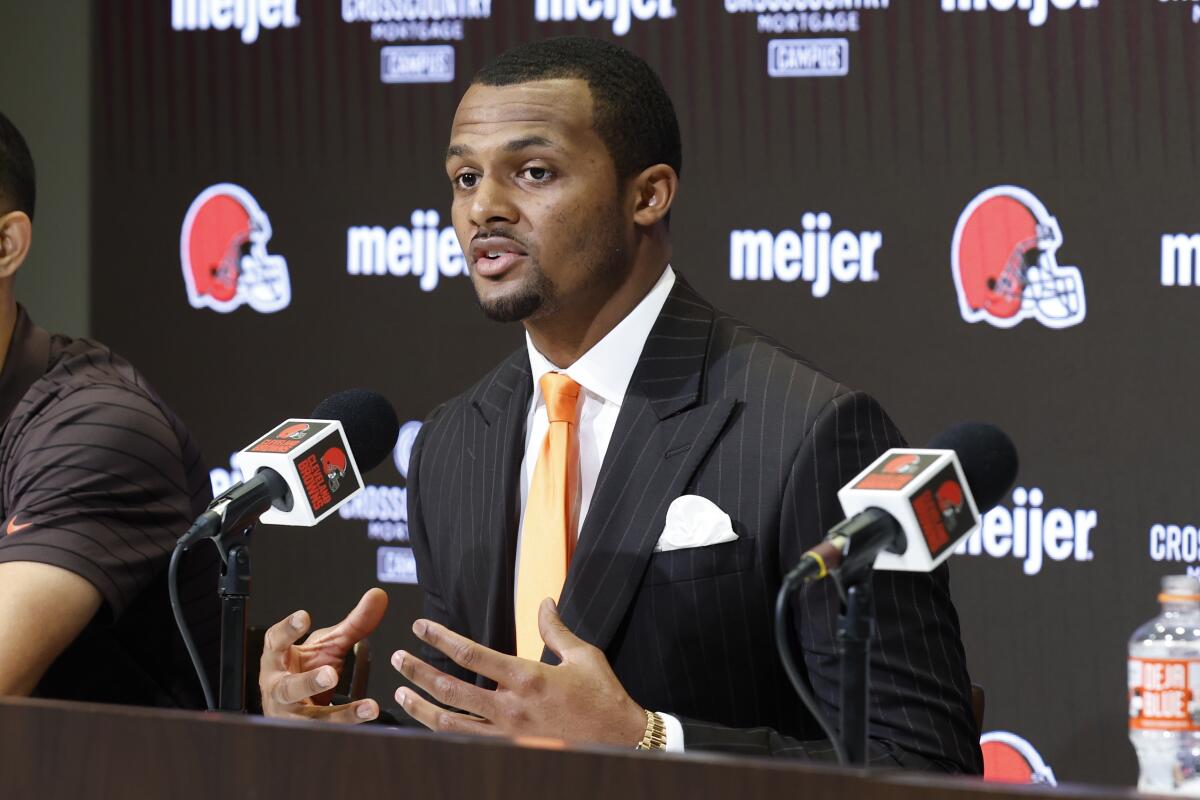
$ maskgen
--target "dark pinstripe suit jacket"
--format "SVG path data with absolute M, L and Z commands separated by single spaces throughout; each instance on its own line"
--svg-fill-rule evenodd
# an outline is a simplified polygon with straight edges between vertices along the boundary
M 772 630 L 773 603 L 782 575 L 842 517 L 835 491 L 883 451 L 903 440 L 874 399 L 844 387 L 762 334 L 716 310 L 678 279 L 645 345 L 622 406 L 559 604 L 564 621 L 576 634 L 604 650 L 623 686 L 640 705 L 681 717 L 687 748 L 828 758 L 830 747 L 795 695 L 777 661 Z M 524 347 L 469 390 L 435 410 L 417 438 L 409 471 L 409 527 L 428 616 L 494 649 L 514 653 L 513 586 L 519 507 L 518 479 L 533 381 Z M 872 654 L 870 724 L 874 762 L 979 773 L 982 763 L 969 700 L 971 691 L 945 567 L 930 575 L 879 572 L 874 581 L 878 623 Z M 814 585 L 796 603 L 793 647 L 802 647 L 808 678 L 825 711 L 835 723 L 839 681 L 835 633 L 839 602 L 832 581 Z M 654 553 L 670 501 L 683 494 L 701 494 L 730 514 L 738 540 L 703 548 Z M 430 651 L 430 662 L 449 672 L 477 679 Z

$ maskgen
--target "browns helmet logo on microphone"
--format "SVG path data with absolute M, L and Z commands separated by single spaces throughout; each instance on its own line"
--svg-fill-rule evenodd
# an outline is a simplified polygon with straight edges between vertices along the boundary
M 920 457 L 913 454 L 905 454 L 893 458 L 886 463 L 882 469 L 882 473 L 914 474 L 919 471 L 920 461 Z
M 970 201 L 959 217 L 953 237 L 951 252 L 952 271 L 962 317 L 969 322 L 983 321 L 1000 328 L 1011 328 L 1025 319 L 1033 319 L 1050 328 L 1058 329 L 1080 324 L 1086 317 L 1086 302 L 1082 277 L 1078 267 L 1059 265 L 1056 254 L 1064 239 L 1058 222 L 1034 194 L 1018 186 L 1002 185 L 987 189 Z
M 326 451 L 321 458 L 321 463 L 325 473 L 326 481 L 331 492 L 337 492 L 342 478 L 346 475 L 347 457 L 345 452 L 339 448 L 333 447 Z
M 300 422 L 288 421 L 248 448 L 249 452 L 260 453 L 289 453 L 302 445 L 304 441 L 319 434 L 327 427 L 329 423 L 317 422 Z
M 341 497 L 356 493 L 362 486 L 356 468 L 352 468 L 348 448 L 339 427 L 331 432 L 328 437 L 322 440 L 321 445 L 296 457 L 295 463 L 302 482 L 305 494 L 315 516 L 319 517 L 326 509 L 330 509 Z
M 304 439 L 311 427 L 308 423 L 297 423 L 288 426 L 278 433 L 278 438 L 299 440 Z
M 908 485 L 928 467 L 936 461 L 937 457 L 926 454 L 912 453 L 903 453 L 878 462 L 854 485 L 854 489 L 896 491 Z
M 952 554 L 954 544 L 972 532 L 979 524 L 978 510 L 968 488 L 955 452 L 950 450 L 892 449 L 882 455 L 838 492 L 839 500 L 847 518 L 870 507 L 887 511 L 908 531 L 920 531 L 921 541 L 915 542 L 910 538 L 908 548 L 902 553 L 886 552 L 879 554 L 875 568 L 914 571 L 930 571 Z
M 261 313 L 272 313 L 288 307 L 291 297 L 291 287 L 286 258 L 267 251 L 272 232 L 270 220 L 252 195 L 242 187 L 231 183 L 219 183 L 204 189 L 192 202 L 185 215 L 180 238 L 181 265 L 189 302 L 195 309 L 208 308 L 221 313 L 229 313 L 244 304 Z
M 268 434 L 234 456 L 233 462 L 243 475 L 251 476 L 264 467 L 276 470 L 287 482 L 293 500 L 290 508 L 271 508 L 260 518 L 264 524 L 314 524 L 335 510 L 344 501 L 359 492 L 364 485 L 341 423 L 335 420 L 289 419 L 279 424 Z

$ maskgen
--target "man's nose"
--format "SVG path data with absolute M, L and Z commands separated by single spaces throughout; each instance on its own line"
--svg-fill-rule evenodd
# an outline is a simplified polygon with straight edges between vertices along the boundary
M 499 222 L 514 224 L 519 220 L 519 212 L 512 198 L 508 187 L 501 181 L 484 175 L 472 198 L 471 221 L 475 226 L 482 227 Z

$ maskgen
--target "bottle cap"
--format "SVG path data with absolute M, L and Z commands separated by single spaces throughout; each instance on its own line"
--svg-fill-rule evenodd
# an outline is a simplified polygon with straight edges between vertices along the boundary
M 1200 578 L 1189 575 L 1171 575 L 1162 577 L 1159 602 L 1195 602 L 1200 601 Z

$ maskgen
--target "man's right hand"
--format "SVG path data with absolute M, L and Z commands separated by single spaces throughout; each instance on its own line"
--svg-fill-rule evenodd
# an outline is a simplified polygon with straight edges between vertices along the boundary
M 388 603 L 387 593 L 377 587 L 365 593 L 356 607 L 339 624 L 313 632 L 303 644 L 294 644 L 309 628 L 311 621 L 307 612 L 299 611 L 272 626 L 266 633 L 260 667 L 259 685 L 264 714 L 273 717 L 297 719 L 312 719 L 344 723 L 358 723 L 375 719 L 379 713 L 378 703 L 370 699 L 358 700 L 344 705 L 334 706 L 328 704 L 346 658 L 356 643 L 373 632 L 382 619 Z

